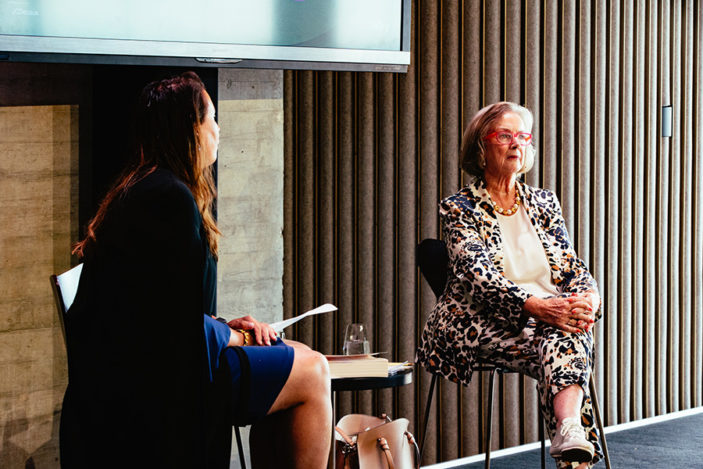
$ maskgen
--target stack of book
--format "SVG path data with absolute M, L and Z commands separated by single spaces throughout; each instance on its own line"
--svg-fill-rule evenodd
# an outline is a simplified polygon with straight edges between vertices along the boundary
M 326 355 L 329 365 L 331 378 L 372 377 L 387 377 L 389 373 L 389 363 L 387 359 L 370 355 L 361 354 L 363 355 Z
M 384 358 L 377 357 L 373 355 L 362 354 L 360 355 L 326 355 L 329 364 L 330 372 L 332 378 L 380 377 L 387 377 L 403 371 L 412 368 L 413 364 L 409 362 L 390 362 Z

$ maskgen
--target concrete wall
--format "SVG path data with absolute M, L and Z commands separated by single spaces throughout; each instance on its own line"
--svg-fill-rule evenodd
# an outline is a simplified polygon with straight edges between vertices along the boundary
M 223 233 L 218 264 L 218 314 L 229 319 L 249 314 L 262 321 L 271 322 L 282 319 L 283 231 L 283 120 L 282 71 L 221 69 L 219 73 L 218 108 L 221 131 L 218 158 L 218 224 Z
M 229 319 L 249 314 L 265 323 L 283 319 L 282 298 L 283 252 L 283 77 L 282 71 L 221 69 L 219 73 L 218 106 L 218 121 L 221 128 L 218 162 L 218 224 L 222 232 L 218 268 L 218 314 Z M 235 444 L 233 440 L 232 468 L 240 466 Z M 248 440 L 248 428 L 241 430 L 244 440 Z
M 62 272 L 71 267 L 70 246 L 78 237 L 78 106 L 18 106 L 0 108 L 0 412 L 0 468 L 58 467 L 58 433 L 59 413 L 67 379 L 65 350 L 49 281 L 49 274 Z

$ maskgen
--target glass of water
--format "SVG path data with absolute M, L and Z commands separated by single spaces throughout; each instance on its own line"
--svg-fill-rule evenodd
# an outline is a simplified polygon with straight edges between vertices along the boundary
M 345 355 L 370 354 L 370 347 L 366 335 L 366 330 L 363 324 L 358 323 L 347 324 L 344 338 L 343 353 Z

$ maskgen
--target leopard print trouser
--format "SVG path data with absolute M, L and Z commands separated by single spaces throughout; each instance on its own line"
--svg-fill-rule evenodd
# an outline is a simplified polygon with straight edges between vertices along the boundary
M 572 334 L 530 319 L 520 335 L 511 335 L 500 329 L 483 331 L 480 339 L 479 360 L 522 373 L 537 380 L 537 387 L 540 398 L 540 410 L 547 426 L 550 439 L 554 439 L 557 424 L 554 414 L 553 399 L 558 392 L 570 385 L 577 384 L 582 387 L 584 394 L 581 410 L 581 421 L 589 439 L 594 445 L 596 452 L 591 466 L 603 457 L 595 421 L 588 384 L 592 362 L 593 338 L 591 333 Z M 578 464 L 557 459 L 557 468 L 573 468 Z

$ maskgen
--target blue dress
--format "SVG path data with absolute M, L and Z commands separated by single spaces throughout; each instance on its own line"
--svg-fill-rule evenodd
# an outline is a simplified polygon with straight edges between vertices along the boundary
M 233 424 L 242 425 L 252 424 L 266 415 L 286 382 L 293 364 L 294 349 L 286 345 L 279 339 L 270 346 L 260 346 L 226 347 L 230 334 L 229 326 L 206 315 L 204 325 L 208 355 L 210 378 L 214 379 L 220 366 L 225 366 L 231 382 L 232 418 Z

